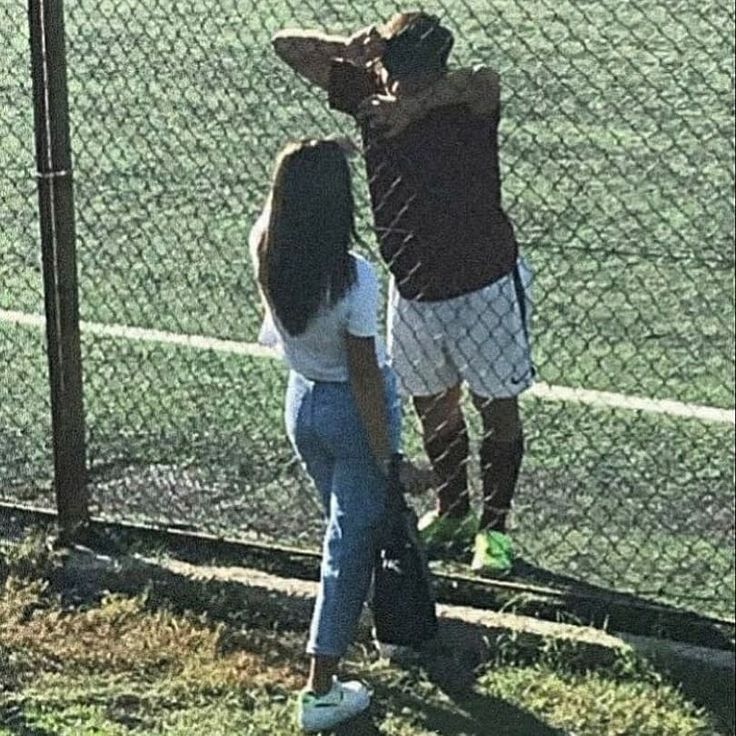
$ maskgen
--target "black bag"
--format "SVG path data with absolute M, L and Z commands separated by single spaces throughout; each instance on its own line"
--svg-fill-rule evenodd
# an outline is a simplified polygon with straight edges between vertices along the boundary
M 399 480 L 399 462 L 393 462 L 389 478 L 388 493 L 384 526 L 375 559 L 372 603 L 375 637 L 379 643 L 415 647 L 435 636 L 437 629 L 436 607 L 427 560 L 417 533 L 417 516 L 404 500 L 404 492 Z

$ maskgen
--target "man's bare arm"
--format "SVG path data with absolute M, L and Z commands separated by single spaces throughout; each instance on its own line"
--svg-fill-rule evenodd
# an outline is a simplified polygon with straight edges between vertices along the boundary
M 357 64 L 364 64 L 380 55 L 382 51 L 382 42 L 375 28 L 371 27 L 361 30 L 349 37 L 330 35 L 317 31 L 309 30 L 287 29 L 276 33 L 272 40 L 273 47 L 277 55 L 300 75 L 323 89 L 328 89 L 331 63 L 336 59 L 345 59 Z
M 442 107 L 461 104 L 467 104 L 474 113 L 480 115 L 490 115 L 498 110 L 500 102 L 500 89 L 499 76 L 494 70 L 484 67 L 478 67 L 473 69 L 456 70 L 449 72 L 433 83 L 417 92 L 402 92 L 400 87 L 395 95 L 376 95 L 367 100 L 360 109 L 359 117 L 374 126 L 383 130 L 386 137 L 397 135 L 411 123 L 424 117 L 431 110 Z
M 347 51 L 348 43 L 348 37 L 331 36 L 315 31 L 286 29 L 277 33 L 272 39 L 272 43 L 275 53 L 287 64 L 298 73 L 309 81 L 324 89 L 328 89 L 331 60 L 344 57 Z
M 500 84 L 499 75 L 493 69 L 486 67 L 474 67 L 476 68 L 451 71 L 445 75 L 417 100 L 419 107 L 422 112 L 439 107 L 456 104 L 468 104 L 476 114 L 491 114 L 498 109 L 500 96 Z

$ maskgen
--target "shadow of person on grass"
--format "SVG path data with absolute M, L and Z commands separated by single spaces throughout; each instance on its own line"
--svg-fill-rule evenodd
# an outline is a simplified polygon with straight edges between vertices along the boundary
M 417 722 L 430 732 L 450 736 L 488 736 L 492 733 L 507 736 L 569 736 L 566 732 L 548 726 L 531 714 L 502 700 L 473 693 L 469 695 L 455 707 L 444 708 L 407 695 L 397 695 L 387 689 L 384 696 L 391 696 L 395 704 L 410 710 Z M 381 730 L 375 723 L 381 716 L 375 711 L 381 707 L 378 703 L 367 712 L 329 732 L 323 732 L 335 736 L 388 736 L 388 732 Z M 376 699 L 382 697 L 380 687 L 376 692 Z
M 492 733 L 507 736 L 568 736 L 567 732 L 549 726 L 532 714 L 514 705 L 495 697 L 481 694 L 476 691 L 465 692 L 461 697 L 456 694 L 450 699 L 450 704 L 443 706 L 430 702 L 423 698 L 406 693 L 397 695 L 394 691 L 379 685 L 376 689 L 376 698 L 391 697 L 395 705 L 412 713 L 414 721 L 428 731 L 446 736 L 488 736 Z M 382 732 L 377 730 L 369 731 L 345 730 L 343 734 L 377 734 Z
M 507 736 L 568 736 L 567 732 L 549 726 L 530 713 L 498 698 L 482 695 L 476 692 L 465 693 L 462 698 L 451 700 L 452 704 L 444 707 L 431 703 L 420 697 L 405 693 L 398 694 L 389 686 L 377 684 L 375 690 L 374 703 L 368 711 L 330 731 L 322 732 L 334 736 L 388 736 L 388 732 L 375 725 L 381 718 L 381 701 L 391 699 L 396 709 L 410 711 L 414 720 L 429 732 L 450 736 L 488 736 L 492 733 Z
M 524 709 L 496 697 L 478 692 L 476 685 L 476 676 L 480 668 L 494 656 L 493 645 L 487 638 L 487 633 L 482 627 L 456 619 L 440 618 L 437 637 L 423 647 L 418 656 L 418 663 L 425 676 L 448 697 L 455 707 L 448 710 L 419 700 L 412 705 L 423 718 L 427 727 L 448 736 L 455 734 L 486 736 L 491 733 L 498 733 L 507 736 L 566 736 L 566 732 L 549 726 Z
M 311 614 L 313 600 L 304 594 L 273 591 L 252 585 L 243 580 L 219 580 L 209 577 L 196 579 L 174 572 L 151 560 L 124 558 L 97 558 L 84 565 L 85 559 L 94 555 L 75 555 L 75 561 L 58 569 L 51 576 L 52 587 L 72 602 L 97 597 L 104 591 L 131 594 L 146 593 L 146 606 L 152 609 L 164 605 L 175 610 L 207 613 L 213 620 L 237 622 L 247 619 L 251 625 L 269 626 L 277 619 L 282 630 L 302 631 Z M 458 706 L 457 710 L 440 708 L 419 700 L 407 699 L 407 706 L 423 714 L 429 728 L 448 735 L 465 733 L 485 736 L 491 728 L 500 733 L 523 736 L 558 736 L 564 732 L 551 728 L 521 709 L 495 698 L 480 695 L 474 689 L 476 670 L 493 655 L 484 628 L 455 619 L 444 619 L 440 620 L 441 636 L 420 653 L 419 665 L 427 677 Z M 707 699 L 684 688 L 696 703 L 704 705 L 722 723 L 733 724 L 733 696 L 722 704 L 721 687 L 712 686 L 718 697 Z M 341 731 L 347 736 L 373 736 L 380 733 L 369 715 L 351 722 L 349 729 Z M 376 704 L 380 709 L 381 685 L 376 683 Z M 386 688 L 385 695 L 396 701 L 396 693 Z M 18 731 L 19 736 L 35 736 L 34 732 Z M 288 661 L 289 652 L 283 652 L 284 661 Z M 100 565 L 100 559 L 109 561 Z
M 426 728 L 446 736 L 487 736 L 494 733 L 506 736 L 568 736 L 567 732 L 551 727 L 530 713 L 498 698 L 473 693 L 462 700 L 457 709 L 452 710 L 439 708 L 435 705 L 422 702 L 413 705 Z
M 427 677 L 458 704 L 444 707 L 427 703 L 418 695 L 397 691 L 390 683 L 372 682 L 375 692 L 374 703 L 369 711 L 332 732 L 337 736 L 387 736 L 380 726 L 382 703 L 391 702 L 400 709 L 405 707 L 430 730 L 449 736 L 459 734 L 485 736 L 493 730 L 512 736 L 561 736 L 561 732 L 552 729 L 525 711 L 503 701 L 473 692 L 474 671 L 487 657 L 487 645 L 478 627 L 453 620 L 441 620 L 442 637 L 420 654 L 419 665 Z M 206 579 L 195 580 L 173 572 L 149 560 L 112 560 L 81 554 L 62 567 L 52 579 L 53 588 L 77 600 L 93 598 L 102 591 L 130 594 L 146 593 L 145 606 L 154 610 L 163 605 L 176 610 L 207 613 L 213 620 L 237 622 L 245 615 L 251 626 L 278 620 L 283 630 L 301 630 L 309 619 L 313 602 L 311 598 L 252 587 L 242 581 Z M 363 629 L 363 644 L 368 645 L 367 632 Z
M 447 736 L 486 736 L 495 732 L 507 736 L 567 736 L 567 732 L 551 727 L 523 708 L 491 695 L 480 693 L 476 685 L 476 676 L 481 666 L 493 657 L 493 644 L 487 639 L 487 632 L 483 627 L 456 619 L 440 618 L 438 635 L 415 653 L 400 649 L 392 659 L 394 665 L 409 675 L 409 682 L 427 680 L 446 695 L 449 700 L 446 704 L 429 700 L 419 692 L 414 693 L 405 681 L 402 685 L 378 679 L 372 682 L 375 695 L 370 714 L 354 720 L 335 733 L 347 736 L 384 734 L 375 724 L 380 720 L 382 703 L 391 702 L 395 711 L 405 711 L 412 714 L 412 719 L 429 731 Z

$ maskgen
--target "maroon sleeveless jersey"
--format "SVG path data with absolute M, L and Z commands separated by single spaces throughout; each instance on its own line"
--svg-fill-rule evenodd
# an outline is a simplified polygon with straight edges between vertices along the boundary
M 512 225 L 502 209 L 497 138 L 499 115 L 477 116 L 465 104 L 434 109 L 393 138 L 383 138 L 380 133 L 363 126 L 364 151 L 375 226 L 379 240 L 381 254 L 395 278 L 398 291 L 404 298 L 423 301 L 443 300 L 474 291 L 511 272 L 517 259 L 518 249 Z M 340 75 L 332 73 L 329 103 L 337 109 L 353 113 L 370 88 L 364 82 L 350 87 L 338 82 Z

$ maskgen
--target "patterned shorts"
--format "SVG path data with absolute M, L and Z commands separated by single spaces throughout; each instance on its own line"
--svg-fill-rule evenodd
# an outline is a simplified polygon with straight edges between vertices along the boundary
M 400 393 L 409 396 L 428 396 L 438 394 L 464 381 L 473 393 L 486 398 L 508 398 L 518 395 L 533 383 L 534 373 L 529 335 L 532 303 L 531 296 L 532 273 L 523 259 L 519 258 L 514 272 L 479 290 L 443 301 L 425 302 L 406 300 L 400 296 L 392 280 L 389 298 L 388 323 L 388 346 L 392 365 L 398 377 Z

